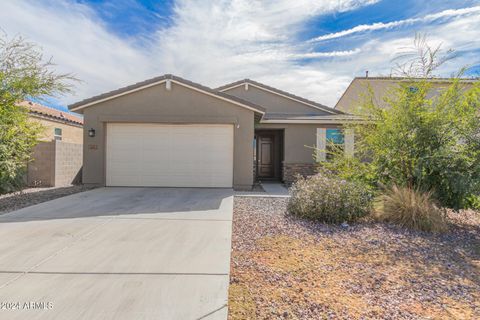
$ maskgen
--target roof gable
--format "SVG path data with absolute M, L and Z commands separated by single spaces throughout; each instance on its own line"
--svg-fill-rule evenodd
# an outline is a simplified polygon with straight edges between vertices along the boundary
M 304 98 L 273 87 L 268 86 L 264 84 L 254 81 L 250 79 L 244 79 L 216 88 L 217 91 L 222 92 L 228 92 L 243 86 L 247 91 L 250 86 L 263 91 L 264 91 L 300 104 L 309 108 L 315 111 L 322 111 L 328 114 L 342 114 L 342 112 L 313 101 Z
M 220 99 L 261 114 L 265 113 L 264 108 L 253 103 L 225 93 L 219 92 L 204 86 L 179 77 L 168 74 L 154 78 L 108 92 L 77 102 L 68 106 L 71 111 L 79 111 L 90 106 L 125 95 L 151 87 L 163 84 L 164 82 L 167 87 L 174 83 L 194 90 L 213 97 Z

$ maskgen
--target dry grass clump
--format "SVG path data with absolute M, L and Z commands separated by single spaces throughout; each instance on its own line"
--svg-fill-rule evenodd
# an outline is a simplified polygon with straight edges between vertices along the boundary
M 376 218 L 383 221 L 394 223 L 407 228 L 430 232 L 444 232 L 447 228 L 446 213 L 442 208 L 438 207 L 432 197 L 432 192 L 423 192 L 410 188 L 393 186 L 384 193 L 380 198 L 379 206 L 376 211 Z
M 229 287 L 229 298 L 228 302 L 229 308 L 229 319 L 256 319 L 256 306 L 253 298 L 249 292 L 248 287 L 244 285 L 237 283 L 232 283 Z

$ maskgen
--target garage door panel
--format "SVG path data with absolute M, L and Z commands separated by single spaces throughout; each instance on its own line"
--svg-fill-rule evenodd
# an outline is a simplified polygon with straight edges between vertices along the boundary
M 139 175 L 116 175 L 114 180 L 109 177 L 107 177 L 107 185 L 123 185 L 128 186 L 133 185 L 137 185 L 137 186 L 141 184 L 141 176 Z
M 107 185 L 114 186 L 143 186 L 188 187 L 231 187 L 233 178 L 233 125 L 172 125 L 150 124 L 107 124 Z

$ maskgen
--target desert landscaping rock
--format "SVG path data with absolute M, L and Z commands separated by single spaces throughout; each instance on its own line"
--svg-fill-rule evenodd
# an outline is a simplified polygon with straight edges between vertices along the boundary
M 331 226 L 311 221 L 297 219 L 286 214 L 287 199 L 245 198 L 235 198 L 234 210 L 232 267 L 230 297 L 230 319 L 242 319 L 253 313 L 257 319 L 452 319 L 480 319 L 480 213 L 473 211 L 447 212 L 451 223 L 449 231 L 443 234 L 428 234 L 379 223 L 365 222 L 341 226 Z
M 92 189 L 93 187 L 78 185 L 71 185 L 73 186 L 62 187 L 40 188 L 30 188 L 17 192 L 1 195 L 0 196 L 0 215 L 12 211 L 58 198 Z

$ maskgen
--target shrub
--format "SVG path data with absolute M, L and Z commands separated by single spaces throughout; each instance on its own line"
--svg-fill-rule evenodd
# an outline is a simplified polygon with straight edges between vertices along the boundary
M 468 196 L 465 201 L 465 208 L 470 209 L 476 210 L 480 210 L 480 195 L 476 195 L 472 194 Z
M 306 178 L 300 178 L 291 186 L 291 197 L 288 204 L 288 211 L 293 215 L 305 218 L 312 219 L 327 223 L 334 223 L 351 222 L 356 220 L 361 217 L 365 216 L 370 212 L 372 200 L 372 196 L 370 192 L 360 184 L 354 182 L 350 182 L 337 178 L 325 173 L 320 173 L 314 176 Z
M 447 230 L 446 216 L 445 211 L 437 206 L 432 197 L 432 192 L 423 192 L 410 188 L 393 186 L 384 193 L 380 198 L 380 205 L 377 211 L 377 218 L 383 221 L 395 223 L 403 227 L 431 232 L 441 232 Z

